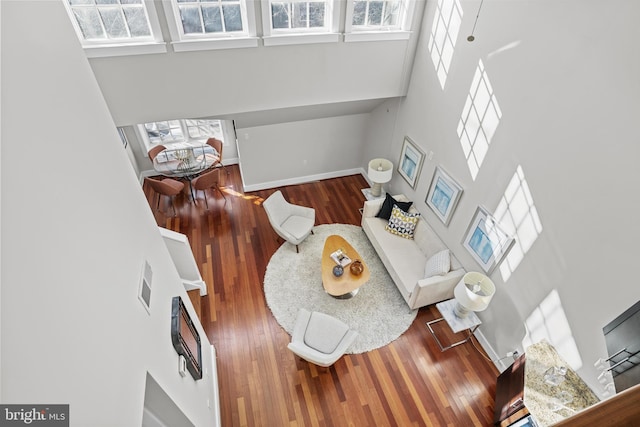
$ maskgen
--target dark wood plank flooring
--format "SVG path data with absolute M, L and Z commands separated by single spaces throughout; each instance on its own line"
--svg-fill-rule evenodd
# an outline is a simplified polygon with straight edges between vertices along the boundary
M 497 369 L 470 342 L 442 353 L 425 325 L 427 321 L 440 317 L 435 305 L 420 309 L 416 320 L 405 334 L 389 345 L 366 354 L 346 355 L 330 368 L 320 368 L 296 357 L 286 348 L 290 338 L 275 320 L 265 302 L 262 286 L 263 277 L 270 257 L 282 243 L 271 228 L 261 204 L 274 190 L 243 193 L 238 165 L 233 165 L 221 174 L 221 186 L 227 198 L 226 204 L 218 192 L 208 190 L 210 211 L 206 211 L 202 191 L 197 196 L 197 204 L 193 203 L 186 192 L 176 197 L 177 214 L 174 218 L 168 197 L 161 197 L 159 210 L 155 211 L 155 196 L 151 188 L 143 187 L 158 224 L 187 235 L 204 279 L 208 286 L 208 295 L 202 299 L 201 320 L 210 341 L 217 349 L 222 426 L 492 426 Z M 316 224 L 344 223 L 360 225 L 360 208 L 365 200 L 360 189 L 369 186 L 361 175 L 345 177 L 280 188 L 288 201 L 316 208 Z M 438 336 L 445 340 L 454 340 L 444 321 L 439 323 Z

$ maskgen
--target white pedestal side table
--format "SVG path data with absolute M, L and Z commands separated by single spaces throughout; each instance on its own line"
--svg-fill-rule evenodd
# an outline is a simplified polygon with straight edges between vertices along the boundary
M 436 303 L 436 307 L 443 317 L 435 319 L 426 323 L 431 333 L 442 351 L 444 351 L 456 346 L 466 343 L 470 339 L 472 335 L 482 322 L 474 312 L 470 312 L 465 318 L 460 318 L 455 315 L 454 309 L 456 304 L 456 298 Z M 466 338 L 462 340 L 446 346 L 441 343 L 432 327 L 433 324 L 444 320 L 455 334 L 468 329 L 468 334 Z

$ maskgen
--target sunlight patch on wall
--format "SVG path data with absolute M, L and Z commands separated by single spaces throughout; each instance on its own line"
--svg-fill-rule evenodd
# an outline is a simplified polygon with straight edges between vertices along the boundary
M 521 166 L 519 165 L 496 209 L 494 215 L 507 233 L 515 237 L 515 244 L 500 266 L 502 277 L 505 282 L 509 279 L 542 231 L 542 226 L 528 185 Z
M 525 350 L 529 346 L 545 339 L 550 343 L 574 370 L 580 369 L 583 363 L 566 316 L 562 306 L 558 292 L 554 289 L 549 294 L 531 314 L 524 323 L 527 329 L 527 335 L 522 343 Z
M 433 22 L 428 46 L 435 69 L 442 88 L 444 89 L 452 60 L 461 24 L 463 13 L 459 0 L 439 0 Z
M 472 82 L 468 97 L 465 104 L 457 130 L 461 145 L 473 180 L 475 180 L 488 151 L 492 139 L 500 121 L 502 114 L 482 61 L 480 60 Z

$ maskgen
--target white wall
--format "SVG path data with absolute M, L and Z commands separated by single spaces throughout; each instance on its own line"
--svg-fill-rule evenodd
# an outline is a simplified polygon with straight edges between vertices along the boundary
M 261 126 L 238 129 L 238 146 L 244 190 L 249 191 L 314 180 L 346 175 L 360 172 L 364 160 L 363 153 L 369 114 L 354 115 Z
M 405 94 L 415 48 L 424 1 L 417 1 L 416 27 L 409 40 L 348 43 L 344 42 L 279 46 L 260 46 L 252 48 L 173 53 L 169 44 L 168 53 L 91 59 L 90 62 L 117 126 L 177 118 L 218 117 L 250 112 L 393 97 Z M 162 6 L 169 7 L 167 1 L 156 2 L 165 41 L 170 41 Z M 259 17 L 261 2 L 256 0 L 254 4 Z M 340 2 L 344 14 L 344 2 Z
M 136 426 L 142 423 L 146 376 L 148 372 L 195 425 L 215 425 L 215 415 L 206 402 L 214 396 L 210 367 L 201 382 L 178 376 L 178 358 L 170 340 L 170 309 L 172 296 L 181 295 L 190 308 L 190 303 L 169 256 L 85 56 L 71 27 L 59 24 L 67 17 L 62 1 L 2 1 L 2 222 L 1 393 L 3 403 L 70 403 L 72 426 Z M 144 259 L 149 261 L 154 271 L 150 316 L 136 298 Z M 211 366 L 209 343 L 201 327 L 204 366 Z
M 635 122 L 640 114 L 640 60 L 635 43 L 640 4 L 634 0 L 517 1 L 485 0 L 472 44 L 467 41 L 477 13 L 479 1 L 461 1 L 464 17 L 444 91 L 438 82 L 427 44 L 438 2 L 428 2 L 408 95 L 402 103 L 388 155 L 396 163 L 404 134 L 413 138 L 425 152 L 434 151 L 433 161 L 426 160 L 418 183 L 413 190 L 396 174 L 391 184 L 393 191 L 407 193 L 468 270 L 481 270 L 460 243 L 477 204 L 494 211 L 518 165 L 522 167 L 544 229 L 506 284 L 498 270 L 491 276 L 499 289 L 489 309 L 481 314 L 483 334 L 501 357 L 515 348 L 521 349 L 525 322 L 555 290 L 562 306 L 570 331 L 565 337 L 552 325 L 553 315 L 546 313 L 544 319 L 552 329 L 547 333 L 569 360 L 571 339 L 577 344 L 581 375 L 599 394 L 603 390 L 596 380 L 595 360 L 606 355 L 602 326 L 640 299 L 640 289 L 630 277 L 638 253 L 640 198 L 636 195 L 640 172 L 636 163 L 640 153 Z M 503 115 L 483 165 L 475 181 L 470 176 L 456 130 L 479 59 L 484 63 Z M 436 164 L 444 167 L 465 189 L 448 228 L 441 223 L 424 202 Z

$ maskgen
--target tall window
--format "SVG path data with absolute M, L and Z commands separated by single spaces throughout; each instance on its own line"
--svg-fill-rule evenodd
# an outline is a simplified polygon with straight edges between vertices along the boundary
M 146 6 L 142 0 L 67 0 L 67 5 L 70 11 L 74 25 L 79 36 L 83 41 L 98 42 L 122 42 L 144 40 L 152 40 L 152 31 Z
M 245 34 L 246 30 L 246 15 L 243 11 L 244 5 L 242 0 L 173 0 L 173 5 L 177 9 L 179 17 L 181 33 L 186 36 L 193 35 L 201 37 L 204 35 L 215 36 L 222 34 L 235 33 Z

